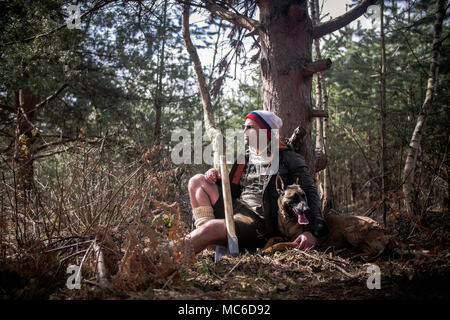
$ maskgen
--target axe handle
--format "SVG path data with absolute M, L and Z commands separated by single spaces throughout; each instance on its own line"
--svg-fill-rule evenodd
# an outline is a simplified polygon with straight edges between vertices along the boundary
M 233 212 L 231 192 L 229 176 L 228 170 L 226 164 L 226 159 L 225 155 L 220 155 L 220 166 L 222 185 L 223 196 L 224 200 L 225 218 L 228 237 L 232 237 L 236 238 L 234 218 L 233 217 Z

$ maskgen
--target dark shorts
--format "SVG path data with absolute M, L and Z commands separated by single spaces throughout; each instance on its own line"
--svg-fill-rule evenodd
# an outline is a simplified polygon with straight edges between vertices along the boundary
M 238 240 L 239 250 L 245 249 L 253 251 L 257 248 L 262 248 L 266 244 L 267 240 L 264 236 L 265 230 L 265 225 L 264 221 L 261 217 L 242 201 L 238 199 L 233 199 L 233 213 L 235 224 L 235 229 Z M 215 218 L 220 219 L 224 219 L 225 215 L 223 199 L 222 195 L 220 195 L 219 199 L 213 206 Z

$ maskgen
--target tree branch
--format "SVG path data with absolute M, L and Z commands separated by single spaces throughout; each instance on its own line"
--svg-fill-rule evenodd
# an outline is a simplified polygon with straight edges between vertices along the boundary
M 35 106 L 35 110 L 39 108 L 53 99 L 67 87 L 69 86 L 66 84 L 64 84 L 61 88 L 56 91 L 53 95 L 49 96 L 45 99 L 39 103 Z
M 16 41 L 14 41 L 3 44 L 3 46 L 12 45 L 20 43 L 26 43 L 31 41 L 42 37 L 46 37 L 62 29 L 67 26 L 67 22 L 62 25 L 49 31 L 42 34 L 39 34 L 22 40 Z M 115 2 L 117 0 L 106 0 L 105 2 L 97 4 L 95 6 L 84 13 L 80 15 L 80 19 L 87 15 L 96 11 L 100 9 L 108 4 L 112 2 Z
M 202 0 L 205 4 L 206 9 L 223 19 L 228 21 L 234 24 L 249 30 L 252 33 L 256 32 L 257 29 L 261 27 L 260 23 L 256 20 L 247 17 L 234 12 L 229 11 L 223 7 L 209 0 Z
M 315 73 L 324 71 L 330 68 L 332 63 L 331 59 L 322 59 L 313 62 L 307 65 L 303 68 L 303 76 L 310 76 L 314 74 Z
M 52 153 L 45 154 L 33 157 L 33 161 L 44 158 L 52 156 L 59 154 L 64 153 L 75 147 L 73 146 L 69 147 L 68 147 L 62 150 L 56 151 Z
M 82 141 L 82 139 L 80 138 L 70 138 L 62 140 L 48 143 L 47 143 L 41 146 L 36 149 L 36 153 L 42 152 L 41 151 L 53 146 L 64 144 L 69 142 L 80 141 L 78 140 Z
M 363 0 L 351 10 L 340 16 L 327 22 L 319 24 L 313 28 L 313 37 L 316 39 L 322 37 L 335 31 L 347 25 L 358 18 L 366 12 L 367 8 L 371 5 L 375 4 L 378 0 Z
M 197 53 L 196 49 L 193 44 L 190 35 L 189 25 L 190 5 L 183 5 L 182 26 L 182 31 L 185 44 L 187 50 L 192 61 L 194 65 L 194 69 L 196 76 L 202 101 L 203 107 L 204 118 L 207 132 L 210 137 L 210 130 L 214 130 L 216 128 L 212 109 L 211 99 L 207 85 L 206 80 L 203 73 L 201 62 Z
M 328 112 L 327 110 L 319 109 L 315 109 L 311 110 L 311 117 L 314 118 L 322 117 L 323 118 L 328 118 Z

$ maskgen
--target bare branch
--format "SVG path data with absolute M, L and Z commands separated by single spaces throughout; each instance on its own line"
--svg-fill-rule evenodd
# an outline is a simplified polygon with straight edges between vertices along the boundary
M 322 59 L 313 62 L 307 65 L 303 68 L 303 75 L 306 76 L 310 76 L 315 73 L 324 71 L 330 68 L 332 63 L 331 59 Z
M 64 153 L 74 148 L 74 146 L 73 146 L 66 148 L 62 150 L 56 151 L 52 153 L 45 154 L 33 157 L 33 161 L 44 158 L 53 156 L 59 154 Z
M 316 118 L 320 117 L 324 118 L 328 118 L 328 112 L 327 110 L 319 109 L 315 109 L 311 110 L 311 117 Z
M 313 37 L 316 39 L 322 37 L 335 31 L 347 25 L 358 18 L 366 12 L 367 8 L 371 5 L 375 4 L 377 0 L 363 0 L 351 10 L 340 16 L 327 22 L 319 24 L 313 28 Z
M 190 5 L 184 5 L 182 19 L 182 26 L 183 36 L 186 48 L 193 63 L 200 92 L 202 100 L 203 106 L 204 117 L 206 128 L 209 136 L 210 129 L 215 129 L 215 125 L 211 102 L 211 99 L 207 85 L 206 80 L 204 76 L 200 59 L 190 37 L 189 22 L 189 17 Z
M 39 103 L 35 106 L 35 109 L 37 109 L 39 108 L 53 99 L 67 87 L 69 86 L 66 84 L 64 84 L 61 88 L 56 91 L 53 95 L 49 96 L 45 99 Z
M 260 23 L 256 20 L 247 17 L 240 14 L 236 12 L 232 12 L 217 4 L 212 1 L 208 0 L 202 0 L 205 4 L 206 9 L 223 19 L 228 21 L 234 24 L 249 30 L 253 34 L 261 27 Z
M 36 149 L 36 153 L 37 153 L 50 147 L 59 145 L 64 144 L 70 142 L 78 141 L 82 141 L 82 139 L 80 138 L 70 138 L 66 139 L 49 143 L 47 143 L 43 145 Z

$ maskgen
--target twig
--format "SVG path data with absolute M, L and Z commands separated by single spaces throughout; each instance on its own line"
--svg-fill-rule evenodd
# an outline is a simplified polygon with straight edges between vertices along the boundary
M 144 167 L 145 163 L 145 161 L 138 169 L 127 178 L 125 182 L 123 182 L 121 186 L 118 188 L 105 205 L 96 216 L 95 216 L 90 225 L 87 229 L 86 232 L 91 229 L 94 224 L 109 205 L 116 196 L 130 180 Z
M 105 264 L 103 252 L 102 253 L 101 246 L 98 242 L 98 239 L 94 239 L 93 245 L 97 260 L 97 267 L 99 282 L 101 286 L 105 287 L 109 287 L 109 282 L 107 278 L 107 272 Z
M 95 242 L 96 241 L 92 241 L 86 252 L 81 261 L 76 275 L 76 279 L 79 279 L 80 276 L 79 275 L 81 271 L 82 265 L 83 267 L 84 262 L 89 254 L 89 253 Z
M 227 272 L 227 273 L 224 277 L 224 278 L 228 277 L 228 275 L 232 273 L 235 268 L 240 264 L 243 259 L 243 257 L 241 257 L 239 261 L 235 264 L 231 270 Z
M 174 270 L 170 275 L 165 283 L 161 289 L 164 289 L 167 285 L 173 278 L 177 273 L 178 270 Z
M 308 257 L 315 259 L 316 261 L 325 262 L 325 263 L 334 267 L 344 274 L 345 275 L 350 278 L 354 278 L 356 277 L 352 275 L 347 272 L 342 268 L 334 263 L 329 262 L 325 260 L 320 259 L 309 254 L 304 251 L 298 251 Z
M 52 249 L 45 251 L 46 253 L 50 252 L 57 251 L 68 248 L 75 246 L 79 244 L 85 243 L 92 242 L 92 240 L 90 240 L 82 242 L 78 243 L 77 241 L 77 243 L 64 246 L 58 248 Z
M 72 257 L 82 253 L 88 250 L 89 249 L 84 249 L 86 250 L 81 250 L 74 253 L 66 257 L 64 257 L 61 261 L 60 259 L 60 264 L 64 261 Z

